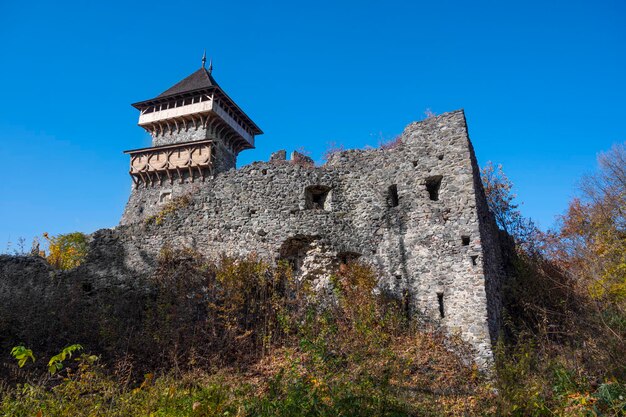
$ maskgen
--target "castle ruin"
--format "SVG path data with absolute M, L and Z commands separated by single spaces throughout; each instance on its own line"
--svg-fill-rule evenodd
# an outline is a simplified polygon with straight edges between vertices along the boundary
M 487 205 L 463 110 L 455 111 L 408 125 L 394 146 L 377 149 L 343 151 L 333 154 L 322 167 L 296 153 L 289 161 L 284 150 L 276 152 L 268 162 L 256 162 L 236 170 L 236 157 L 242 150 L 254 148 L 255 137 L 263 132 L 218 85 L 203 60 L 203 67 L 153 99 L 133 104 L 140 112 L 139 124 L 152 135 L 152 147 L 128 151 L 133 188 L 115 237 L 124 248 L 124 267 L 134 271 L 150 270 L 152 260 L 165 245 L 193 248 L 213 260 L 223 254 L 239 257 L 254 253 L 270 262 L 288 260 L 302 279 L 318 279 L 349 260 L 358 259 L 374 267 L 380 275 L 380 288 L 404 300 L 410 313 L 442 325 L 449 333 L 457 333 L 475 349 L 477 363 L 489 362 L 500 322 L 502 266 L 497 227 Z M 158 224 L 148 221 L 183 196 L 187 200 Z

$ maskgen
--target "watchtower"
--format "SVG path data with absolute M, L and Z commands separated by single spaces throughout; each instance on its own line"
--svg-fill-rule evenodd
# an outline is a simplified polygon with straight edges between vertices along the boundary
M 206 53 L 202 59 L 202 67 L 156 97 L 151 99 L 131 104 L 140 111 L 138 124 L 152 135 L 152 147 L 125 151 L 130 157 L 130 174 L 136 187 L 144 186 L 149 187 L 168 184 L 201 181 L 217 173 L 235 168 L 237 155 L 243 150 L 253 148 L 256 135 L 263 134 L 259 128 L 222 89 L 212 76 L 212 63 L 205 69 Z

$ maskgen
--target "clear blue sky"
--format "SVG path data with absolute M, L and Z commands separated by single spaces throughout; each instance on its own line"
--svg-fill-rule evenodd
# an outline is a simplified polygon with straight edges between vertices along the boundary
M 121 151 L 149 145 L 148 135 L 136 125 L 138 114 L 130 103 L 153 97 L 198 68 L 204 47 L 213 58 L 215 79 L 266 133 L 257 139 L 257 149 L 241 153 L 238 165 L 266 159 L 273 150 L 307 148 L 318 161 L 330 141 L 352 148 L 378 144 L 380 137 L 390 138 L 400 133 L 407 123 L 423 118 L 426 108 L 438 114 L 464 107 L 479 163 L 499 162 L 513 181 L 525 213 L 547 228 L 565 208 L 581 175 L 594 169 L 596 153 L 626 139 L 626 3 L 622 1 L 426 1 L 342 1 L 290 2 L 185 1 L 29 2 L 7 1 L 0 2 L 0 148 L 5 178 L 0 182 L 0 251 L 21 236 L 28 240 L 42 233 L 88 232 L 117 225 L 131 187 L 127 157 Z

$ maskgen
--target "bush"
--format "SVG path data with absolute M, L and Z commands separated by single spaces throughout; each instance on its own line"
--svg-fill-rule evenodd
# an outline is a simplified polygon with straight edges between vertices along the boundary
M 66 270 L 75 268 L 81 264 L 87 253 L 88 247 L 87 236 L 79 232 L 62 234 L 55 236 L 51 236 L 47 233 L 42 234 L 48 242 L 48 248 L 49 254 L 45 257 L 50 264 L 57 269 Z
M 351 264 L 332 277 L 336 297 L 320 305 L 304 283 L 296 280 L 287 265 L 271 266 L 252 257 L 241 260 L 225 258 L 216 263 L 209 262 L 193 251 L 164 248 L 159 257 L 157 270 L 146 283 L 150 289 L 148 295 L 94 293 L 88 303 L 71 307 L 64 298 L 53 299 L 64 307 L 55 310 L 65 329 L 40 338 L 51 346 L 33 347 L 34 355 L 49 357 L 45 349 L 55 352 L 71 338 L 82 345 L 89 354 L 76 360 L 67 359 L 62 370 L 51 376 L 36 363 L 18 370 L 16 363 L 7 364 L 13 379 L 12 388 L 5 387 L 0 412 L 9 415 L 36 415 L 41 409 L 47 415 L 248 415 L 358 415 L 362 416 L 432 414 L 436 415 L 475 411 L 489 404 L 490 396 L 484 392 L 482 376 L 450 350 L 450 342 L 437 331 L 418 331 L 417 323 L 410 323 L 397 303 L 374 291 L 377 276 L 365 265 Z M 94 353 L 102 356 L 97 362 L 86 363 L 84 357 L 93 358 Z

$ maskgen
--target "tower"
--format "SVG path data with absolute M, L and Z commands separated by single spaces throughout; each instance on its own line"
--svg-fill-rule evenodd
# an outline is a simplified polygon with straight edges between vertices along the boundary
M 206 55 L 202 58 L 202 67 L 156 97 L 151 99 L 131 104 L 140 111 L 138 124 L 151 134 L 152 140 L 152 147 L 125 151 L 130 157 L 130 174 L 136 187 L 159 187 L 167 184 L 195 182 L 235 167 L 238 153 L 246 149 L 254 148 L 255 136 L 263 133 L 259 128 L 222 89 L 212 76 L 212 63 L 205 69 Z

